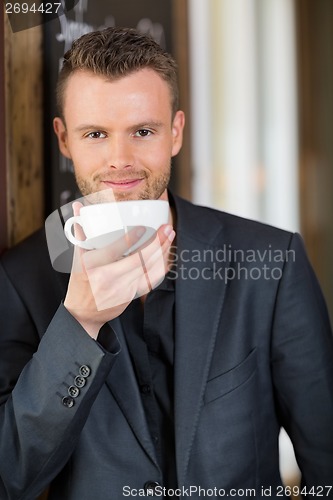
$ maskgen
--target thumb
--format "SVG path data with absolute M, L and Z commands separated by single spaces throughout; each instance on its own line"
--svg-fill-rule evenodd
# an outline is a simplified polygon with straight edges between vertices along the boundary
M 86 274 L 85 267 L 82 261 L 82 256 L 87 251 L 77 245 L 74 245 L 74 253 L 73 257 L 71 273 Z M 83 229 L 80 224 L 74 223 L 74 234 L 77 239 L 82 241 L 86 239 Z M 80 211 L 83 206 L 82 202 L 74 201 L 72 205 L 73 213 L 74 217 L 80 215 Z

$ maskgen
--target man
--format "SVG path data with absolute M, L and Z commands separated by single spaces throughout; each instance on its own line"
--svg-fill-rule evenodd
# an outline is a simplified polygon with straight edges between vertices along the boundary
M 147 292 L 142 284 L 138 251 L 122 259 L 124 241 L 107 251 L 76 252 L 75 259 L 83 266 L 68 277 L 52 270 L 42 231 L 2 256 L 0 271 L 1 297 L 0 378 L 1 382 L 0 499 L 34 499 L 49 485 L 50 499 L 90 500 L 120 499 L 127 496 L 185 497 L 256 496 L 288 497 L 279 475 L 278 434 L 283 425 L 292 439 L 302 476 L 303 494 L 333 496 L 333 341 L 324 301 L 298 235 L 206 208 L 195 206 L 167 192 L 171 159 L 181 149 L 184 115 L 178 108 L 175 63 L 149 38 L 129 29 L 114 28 L 82 36 L 66 55 L 58 86 L 59 117 L 53 121 L 61 152 L 73 161 L 78 186 L 85 197 L 97 192 L 102 200 L 111 189 L 117 200 L 161 199 L 170 201 L 170 224 L 160 227 L 157 237 L 145 248 L 147 265 L 153 267 L 158 250 L 165 264 L 155 272 L 154 290 Z M 96 308 L 96 294 L 107 298 L 107 307 Z M 80 205 L 74 203 L 74 212 L 79 213 Z

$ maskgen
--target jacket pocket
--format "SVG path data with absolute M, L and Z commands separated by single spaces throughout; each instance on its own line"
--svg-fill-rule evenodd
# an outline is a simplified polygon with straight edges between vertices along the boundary
M 235 367 L 224 373 L 208 381 L 207 384 L 204 399 L 204 404 L 208 403 L 222 397 L 243 385 L 249 380 L 256 370 L 256 348 L 250 352 L 246 358 Z

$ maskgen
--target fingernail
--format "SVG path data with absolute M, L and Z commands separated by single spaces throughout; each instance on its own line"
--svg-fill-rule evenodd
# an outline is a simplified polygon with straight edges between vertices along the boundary
M 167 225 L 164 230 L 164 234 L 168 237 L 169 241 L 172 242 L 175 236 L 175 232 L 172 227 L 171 225 Z
M 173 229 L 170 234 L 168 236 L 169 241 L 172 242 L 174 239 L 175 235 L 175 231 Z
M 164 229 L 164 233 L 168 238 L 171 233 L 172 233 L 173 229 L 171 225 L 167 225 Z

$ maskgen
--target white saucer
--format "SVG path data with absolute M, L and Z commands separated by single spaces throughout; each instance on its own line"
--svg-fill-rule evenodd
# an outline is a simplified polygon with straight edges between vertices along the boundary
M 103 248 L 117 242 L 121 238 L 127 235 L 131 230 L 135 229 L 136 226 L 130 226 L 123 229 L 111 232 L 84 240 L 85 246 L 88 250 L 99 249 Z M 156 233 L 156 229 L 149 227 L 145 227 L 146 231 L 137 242 L 125 251 L 123 255 L 125 256 L 133 252 L 143 245 Z

